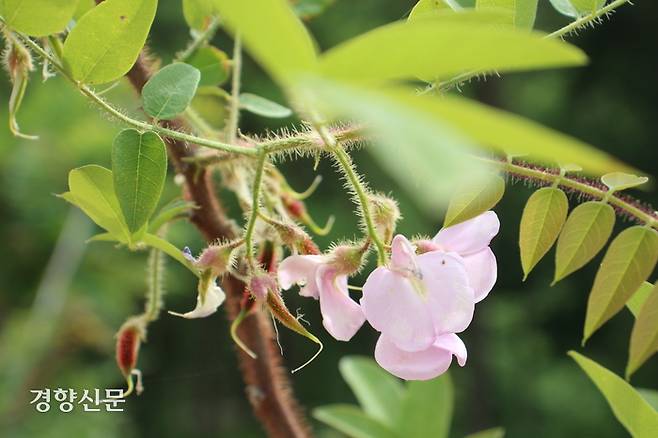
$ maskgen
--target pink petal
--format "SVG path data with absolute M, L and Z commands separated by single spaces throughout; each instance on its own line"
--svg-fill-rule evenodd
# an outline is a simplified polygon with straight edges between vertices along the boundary
M 400 349 L 383 334 L 378 339 L 375 349 L 375 359 L 380 366 L 392 374 L 406 380 L 428 380 L 436 377 L 447 371 L 452 361 L 452 353 L 445 349 L 433 345 L 424 350 L 413 352 L 408 352 Z
M 370 324 L 377 330 L 386 335 L 388 339 L 399 347 L 407 351 L 417 351 L 426 349 L 433 343 L 436 337 L 434 326 L 429 310 L 420 290 L 416 289 L 410 280 L 400 273 L 384 267 L 379 267 L 370 274 L 363 287 L 363 295 L 360 301 L 364 313 Z M 416 286 L 421 286 L 420 280 L 416 279 Z
M 475 305 L 474 292 L 469 283 L 467 272 L 460 257 L 439 251 L 435 251 L 417 256 L 417 263 L 422 274 L 422 282 L 424 286 L 426 298 L 426 305 L 432 318 L 436 336 L 446 333 L 457 333 L 466 329 L 472 320 Z
M 350 340 L 363 324 L 365 321 L 365 316 L 359 304 L 354 301 L 349 297 L 347 285 L 347 276 L 343 275 L 336 276 L 334 269 L 327 265 L 323 265 L 318 269 L 317 285 L 319 289 L 320 303 L 320 307 L 323 318 L 323 324 L 326 330 L 337 340 L 346 341 Z
M 391 244 L 391 267 L 395 269 L 412 271 L 416 268 L 415 263 L 415 258 L 416 256 L 414 247 L 406 237 L 402 235 L 396 235 Z
M 319 298 L 319 293 L 315 280 L 318 267 L 325 261 L 323 255 L 294 255 L 286 258 L 279 265 L 277 274 L 280 286 L 284 289 L 288 289 L 295 284 L 303 284 L 299 292 L 300 295 L 308 297 Z
M 445 252 L 456 252 L 463 256 L 472 254 L 486 248 L 499 231 L 500 224 L 496 213 L 492 211 L 488 211 L 476 217 L 461 223 L 440 230 L 432 241 L 441 247 Z
M 469 282 L 475 293 L 475 301 L 476 303 L 484 299 L 492 289 L 497 279 L 497 264 L 495 256 L 489 247 L 471 255 L 466 256 L 462 258 L 465 267 L 469 278 Z
M 462 340 L 455 334 L 446 334 L 438 337 L 434 345 L 436 347 L 441 348 L 449 352 L 457 358 L 458 364 L 462 367 L 466 364 L 467 356 L 467 352 L 466 347 Z

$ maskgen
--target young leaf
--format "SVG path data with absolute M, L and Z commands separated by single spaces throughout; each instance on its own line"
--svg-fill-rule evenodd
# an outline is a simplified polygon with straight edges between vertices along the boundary
M 526 153 L 547 161 L 574 162 L 587 163 L 587 172 L 593 174 L 621 170 L 634 171 L 630 167 L 604 152 L 573 138 L 557 132 L 531 121 L 509 113 L 466 99 L 456 96 L 443 95 L 440 100 L 430 98 L 433 113 L 448 123 L 468 134 L 472 139 L 481 143 L 485 147 L 497 149 L 503 152 L 511 150 L 521 154 Z
M 123 215 L 130 231 L 134 234 L 146 223 L 153 213 L 157 205 L 163 189 L 167 170 L 167 157 L 164 143 L 156 133 L 150 132 L 141 133 L 133 129 L 125 129 L 118 134 L 113 143 L 112 156 L 112 163 L 115 189 Z
M 235 32 L 240 34 L 246 47 L 254 58 L 276 79 L 285 83 L 289 83 L 291 77 L 299 73 L 312 70 L 316 62 L 316 52 L 314 42 L 305 28 L 293 11 L 286 0 L 246 0 L 242 1 L 228 0 L 213 0 L 219 14 Z
M 407 20 L 411 21 L 423 18 L 431 17 L 438 13 L 449 11 L 458 11 L 462 9 L 456 0 L 420 0 L 412 9 Z
M 0 14 L 5 20 L 7 27 L 29 35 L 37 37 L 49 35 L 63 31 L 68 23 L 72 18 L 77 6 L 78 0 L 2 0 L 0 3 Z
M 161 208 L 159 212 L 152 219 L 149 224 L 148 231 L 152 233 L 156 234 L 161 227 L 167 223 L 189 214 L 189 212 L 198 207 L 191 202 L 178 199 L 170 202 Z
M 458 188 L 456 192 L 451 198 L 445 217 L 443 226 L 447 227 L 467 220 L 475 217 L 482 213 L 491 209 L 501 200 L 505 190 L 505 180 L 496 174 L 491 176 L 482 178 Z
M 653 438 L 658 428 L 658 414 L 636 390 L 621 378 L 595 362 L 571 350 L 569 354 L 578 364 L 589 377 L 606 399 L 616 418 L 628 431 L 634 438 Z
M 568 200 L 564 192 L 557 188 L 545 187 L 535 191 L 528 201 L 523 211 L 520 226 L 520 234 L 519 241 L 521 260 L 525 279 L 534 267 L 554 244 L 565 222 L 568 211 Z
M 134 63 L 145 42 L 155 15 L 158 0 L 105 0 L 82 17 L 68 36 L 64 45 L 64 63 L 74 79 L 86 84 L 99 84 L 114 81 L 127 73 Z
M 464 438 L 504 438 L 505 434 L 505 430 L 502 428 L 491 428 L 468 435 Z
M 398 436 L 408 438 L 427 438 L 427 432 L 432 431 L 432 438 L 444 438 L 448 436 L 452 417 L 454 399 L 452 382 L 448 373 L 434 379 L 425 381 L 410 381 L 407 385 L 407 392 L 400 413 L 400 420 L 396 429 Z
M 193 98 L 200 80 L 200 74 L 199 70 L 192 66 L 184 63 L 175 63 L 167 66 L 158 71 L 145 85 L 142 90 L 142 101 L 145 112 L 156 119 L 169 120 L 174 118 L 185 110 Z
M 128 240 L 129 233 L 122 216 L 118 200 L 115 194 L 112 172 L 105 168 L 95 165 L 88 165 L 71 170 L 68 177 L 69 191 L 60 196 L 78 207 L 98 225 L 108 231 L 116 240 L 124 242 Z
M 593 287 L 588 302 L 583 341 L 587 340 L 599 327 L 618 312 L 652 272 L 658 259 L 658 232 L 647 227 L 639 226 L 634 226 L 621 232 L 612 242 L 596 275 Z
M 213 0 L 183 0 L 182 5 L 184 19 L 190 28 L 197 30 L 204 30 L 208 25 L 214 12 Z
M 340 359 L 339 369 L 343 378 L 349 386 L 367 415 L 388 426 L 394 426 L 400 411 L 400 407 L 403 395 L 403 387 L 400 381 L 382 369 L 370 358 L 351 356 Z
M 645 281 L 631 297 L 626 303 L 626 305 L 636 320 L 644 304 L 648 298 L 652 291 L 654 287 L 651 283 Z
M 249 93 L 241 93 L 239 97 L 239 104 L 240 108 L 261 116 L 271 118 L 284 118 L 292 115 L 292 111 L 288 108 L 284 106 L 260 96 Z
M 476 0 L 476 9 L 498 8 L 510 11 L 512 16 L 512 22 L 515 27 L 523 29 L 531 29 L 533 28 L 537 12 L 538 0 Z
M 650 357 L 658 351 L 658 282 L 656 282 L 649 296 L 643 305 L 635 321 L 630 340 L 629 357 L 626 372 L 627 379 Z
M 490 23 L 465 20 L 466 12 L 408 22 L 398 22 L 380 27 L 349 40 L 323 54 L 320 59 L 320 72 L 335 79 L 374 83 L 397 80 L 421 78 L 428 81 L 451 77 L 467 70 L 517 71 L 551 67 L 560 67 L 585 64 L 586 57 L 581 50 L 562 42 L 545 39 L 536 34 L 520 32 L 505 27 L 492 27 Z
M 467 174 L 470 179 L 482 178 L 488 168 L 470 156 L 473 149 L 471 142 L 444 123 L 433 111 L 433 105 L 440 100 L 429 96 L 418 96 L 413 90 L 404 88 L 383 90 L 377 90 L 340 84 L 324 80 L 317 80 L 306 83 L 308 93 L 316 98 L 313 105 L 329 115 L 347 117 L 362 122 L 372 136 L 374 145 L 367 149 L 385 170 L 416 200 L 419 206 L 433 213 L 444 206 Z M 405 125 L 405 129 L 398 128 Z
M 635 175 L 619 172 L 613 172 L 602 176 L 601 181 L 612 191 L 621 191 L 630 188 L 638 186 L 644 184 L 648 181 L 648 177 L 639 177 Z
M 559 281 L 588 263 L 603 247 L 611 235 L 615 221 L 615 212 L 611 206 L 602 202 L 591 201 L 581 204 L 574 209 L 569 216 L 558 239 L 556 254 L 556 267 L 553 284 Z
M 551 3 L 556 10 L 562 14 L 574 18 L 578 18 L 581 16 L 594 12 L 604 6 L 607 0 L 550 0 Z
M 230 62 L 226 53 L 212 46 L 198 48 L 186 62 L 199 70 L 201 75 L 199 86 L 217 86 L 223 84 L 229 78 L 230 66 Z
M 351 405 L 336 404 L 316 408 L 313 412 L 313 417 L 320 421 L 353 438 L 397 438 L 397 435 L 383 424 L 372 418 L 356 407 Z

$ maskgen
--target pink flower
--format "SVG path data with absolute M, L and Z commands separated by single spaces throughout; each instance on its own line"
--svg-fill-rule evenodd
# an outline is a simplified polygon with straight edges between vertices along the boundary
M 490 241 L 495 237 L 499 230 L 500 224 L 496 213 L 491 210 L 469 220 L 440 230 L 432 240 L 418 242 L 419 247 L 424 251 L 440 251 L 457 254 L 461 257 L 469 278 L 470 285 L 474 289 L 476 302 L 483 300 L 493 288 L 497 278 L 497 264 L 495 256 L 489 247 Z
M 347 274 L 341 274 L 335 265 L 329 262 L 327 256 L 317 255 L 293 255 L 282 261 L 278 269 L 278 278 L 282 289 L 288 289 L 297 283 L 301 283 L 300 295 L 319 299 L 324 328 L 337 340 L 346 341 L 352 338 L 365 321 L 365 317 L 359 305 L 349 297 L 347 285 Z

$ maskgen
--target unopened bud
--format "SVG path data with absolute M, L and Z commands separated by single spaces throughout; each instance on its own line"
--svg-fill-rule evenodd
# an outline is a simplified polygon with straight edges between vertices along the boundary
M 12 82 L 14 82 L 26 76 L 34 68 L 30 52 L 21 44 L 16 41 L 10 41 L 9 44 L 4 53 L 3 60 L 3 64 L 9 75 Z
M 138 375 L 138 380 L 136 389 L 138 394 L 142 392 L 141 379 L 141 373 L 135 369 L 137 363 L 139 351 L 141 343 L 145 338 L 145 329 L 144 320 L 139 317 L 132 317 L 123 324 L 116 335 L 116 361 L 119 368 L 128 383 L 128 389 L 124 395 L 129 395 L 133 389 L 132 374 Z
M 390 242 L 395 232 L 397 222 L 401 217 L 399 208 L 396 201 L 382 194 L 373 194 L 369 196 L 369 202 L 373 219 L 379 235 L 381 235 L 385 242 Z
M 330 263 L 336 269 L 336 273 L 340 275 L 347 275 L 349 276 L 357 272 L 361 269 L 363 262 L 363 258 L 368 249 L 368 245 L 361 245 L 357 246 L 349 245 L 340 245 L 335 247 L 330 254 Z
M 211 245 L 204 250 L 195 262 L 197 267 L 202 270 L 210 270 L 213 277 L 217 277 L 227 272 L 232 264 L 232 257 L 233 247 L 229 245 Z
M 259 301 L 264 301 L 267 299 L 268 293 L 273 292 L 278 292 L 278 286 L 274 278 L 269 274 L 261 270 L 252 276 L 249 282 L 249 289 L 254 298 Z
M 413 243 L 416 247 L 417 253 L 421 254 L 441 249 L 440 247 L 430 240 L 428 239 L 421 239 L 413 242 Z

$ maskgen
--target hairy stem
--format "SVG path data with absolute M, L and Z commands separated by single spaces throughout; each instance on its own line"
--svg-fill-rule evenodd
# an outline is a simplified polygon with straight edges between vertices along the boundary
M 256 172 L 253 183 L 252 194 L 252 206 L 250 216 L 247 225 L 244 238 L 246 251 L 247 261 L 251 270 L 255 267 L 253 248 L 253 236 L 255 228 L 255 225 L 259 215 L 262 182 L 264 170 L 266 163 L 267 153 L 264 149 L 260 149 L 257 163 Z
M 186 49 L 179 54 L 176 59 L 177 61 L 184 62 L 188 60 L 192 55 L 198 49 L 214 36 L 218 29 L 220 23 L 217 17 L 213 17 L 205 30 L 197 36 L 194 39 L 186 48 Z

